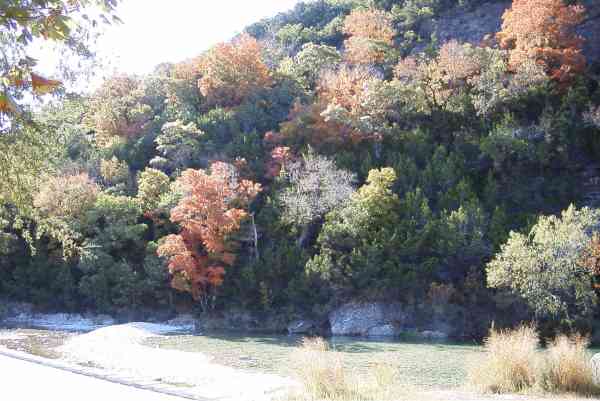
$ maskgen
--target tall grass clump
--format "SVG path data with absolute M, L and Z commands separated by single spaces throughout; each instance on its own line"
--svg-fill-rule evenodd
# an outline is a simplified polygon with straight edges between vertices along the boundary
M 314 399 L 346 399 L 351 391 L 343 367 L 343 360 L 340 354 L 329 349 L 328 343 L 323 338 L 305 338 L 300 346 L 293 354 L 293 359 L 298 377 L 303 385 L 307 394 Z
M 550 343 L 540 366 L 539 379 L 540 386 L 546 391 L 558 393 L 576 393 L 582 395 L 600 395 L 600 387 L 594 384 L 593 377 L 593 373 L 589 354 L 587 349 L 589 345 L 589 339 L 580 335 L 567 336 L 561 335 Z
M 481 359 L 473 363 L 468 372 L 468 381 L 471 386 L 482 392 L 505 393 L 520 392 L 530 388 L 535 384 L 536 376 L 536 364 L 539 347 L 539 338 L 536 329 L 531 326 L 522 326 L 514 330 L 496 330 L 492 329 L 484 344 L 485 354 Z
M 303 387 L 301 393 L 291 394 L 286 401 L 310 401 L 317 400 L 340 401 L 398 401 L 406 399 L 411 389 L 399 382 L 398 368 L 390 364 L 384 363 L 376 363 L 369 367 L 368 374 L 358 374 L 354 371 L 347 372 L 344 367 L 342 354 L 330 349 L 327 342 L 321 338 L 305 338 L 293 355 L 297 375 Z

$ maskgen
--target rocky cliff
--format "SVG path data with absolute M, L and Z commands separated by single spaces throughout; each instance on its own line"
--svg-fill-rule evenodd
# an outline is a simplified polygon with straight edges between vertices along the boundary
M 466 10 L 460 7 L 449 11 L 433 22 L 422 26 L 419 33 L 421 37 L 430 37 L 433 33 L 440 44 L 453 39 L 463 42 L 467 42 L 476 44 L 481 42 L 485 35 L 492 34 L 500 30 L 504 11 L 512 4 L 512 0 L 500 0 L 496 2 L 483 4 L 470 10 Z M 584 53 L 590 62 L 600 62 L 600 0 L 586 0 L 582 2 L 586 6 L 588 17 L 577 30 L 585 39 Z

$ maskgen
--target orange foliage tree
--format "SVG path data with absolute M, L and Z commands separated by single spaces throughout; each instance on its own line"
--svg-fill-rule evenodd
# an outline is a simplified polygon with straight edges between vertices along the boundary
M 391 16 L 384 11 L 373 9 L 363 10 L 359 9 L 355 9 L 346 18 L 344 22 L 343 32 L 351 37 L 345 41 L 346 54 L 345 52 L 346 59 L 352 63 L 359 64 L 369 64 L 382 63 L 385 61 L 387 52 L 393 47 L 393 39 L 396 34 Z
M 384 122 L 389 109 L 389 98 L 381 95 L 386 83 L 370 69 L 363 66 L 357 66 L 353 68 L 343 67 L 337 70 L 326 71 L 322 75 L 317 90 L 317 97 L 315 102 L 309 105 L 295 104 L 290 114 L 289 120 L 281 124 L 280 131 L 281 139 L 285 142 L 293 142 L 299 145 L 309 144 L 320 149 L 330 145 L 336 149 L 342 146 L 351 146 L 359 144 L 365 140 L 380 139 L 381 135 L 378 130 Z
M 261 88 L 268 87 L 272 84 L 272 78 L 268 67 L 263 61 L 261 56 L 262 50 L 260 43 L 254 38 L 247 34 L 243 34 L 238 39 L 231 43 L 223 43 L 214 47 L 203 56 L 200 63 L 200 72 L 204 75 L 199 81 L 199 88 L 201 93 L 206 99 L 207 105 L 212 106 L 216 105 L 227 107 L 239 105 L 249 94 Z
M 562 0 L 513 0 L 512 8 L 504 12 L 502 30 L 496 35 L 502 48 L 510 50 L 510 67 L 514 69 L 529 60 L 533 60 L 542 65 L 551 78 L 561 83 L 568 83 L 585 69 L 586 60 L 582 53 L 583 39 L 575 33 L 575 28 L 585 17 L 585 7 L 577 5 L 565 5 Z
M 190 293 L 194 299 L 202 301 L 206 308 L 210 291 L 222 284 L 226 266 L 234 264 L 235 256 L 228 247 L 227 236 L 239 229 L 241 221 L 248 215 L 244 209 L 260 190 L 260 185 L 247 180 L 240 180 L 234 166 L 221 162 L 212 163 L 210 174 L 202 170 L 189 169 L 183 172 L 178 182 L 187 193 L 171 212 L 170 220 L 181 227 L 180 233 L 167 236 L 157 250 L 158 255 L 168 258 L 168 268 L 173 277 L 172 286 L 176 289 Z

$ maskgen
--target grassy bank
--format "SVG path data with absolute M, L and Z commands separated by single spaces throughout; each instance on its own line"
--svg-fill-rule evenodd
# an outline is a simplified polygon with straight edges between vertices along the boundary
M 468 387 L 483 393 L 527 393 L 574 394 L 584 396 L 600 396 L 600 386 L 594 385 L 589 349 L 589 339 L 580 335 L 560 335 L 548 342 L 547 347 L 542 349 L 537 331 L 531 326 L 523 326 L 511 331 L 502 331 L 492 330 L 484 345 L 486 351 L 483 356 L 472 361 L 468 375 Z
M 600 386 L 594 385 L 588 338 L 578 335 L 559 335 L 542 349 L 537 331 L 532 326 L 523 326 L 511 331 L 500 331 L 492 330 L 484 345 L 485 352 L 470 358 L 467 382 L 460 390 L 481 394 L 513 394 L 558 399 L 563 396 L 588 398 L 600 396 Z M 330 400 L 339 401 L 362 400 L 383 400 L 436 399 L 436 393 L 406 384 L 398 367 L 392 364 L 376 363 L 366 371 L 345 368 L 345 354 L 332 349 L 326 341 L 320 338 L 305 339 L 292 355 L 296 377 L 303 386 L 289 396 L 289 400 Z

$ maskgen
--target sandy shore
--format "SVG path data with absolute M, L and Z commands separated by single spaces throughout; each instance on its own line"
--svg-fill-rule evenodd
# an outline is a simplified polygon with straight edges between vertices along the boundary
M 123 377 L 144 382 L 153 381 L 185 389 L 185 392 L 205 398 L 213 398 L 221 400 L 252 401 L 269 400 L 281 396 L 289 388 L 296 385 L 291 379 L 272 374 L 247 372 L 213 363 L 205 354 L 155 348 L 143 345 L 145 339 L 172 331 L 173 327 L 166 325 L 146 323 L 129 323 L 129 324 L 110 326 L 74 337 L 58 349 L 68 362 L 102 368 L 119 377 Z

